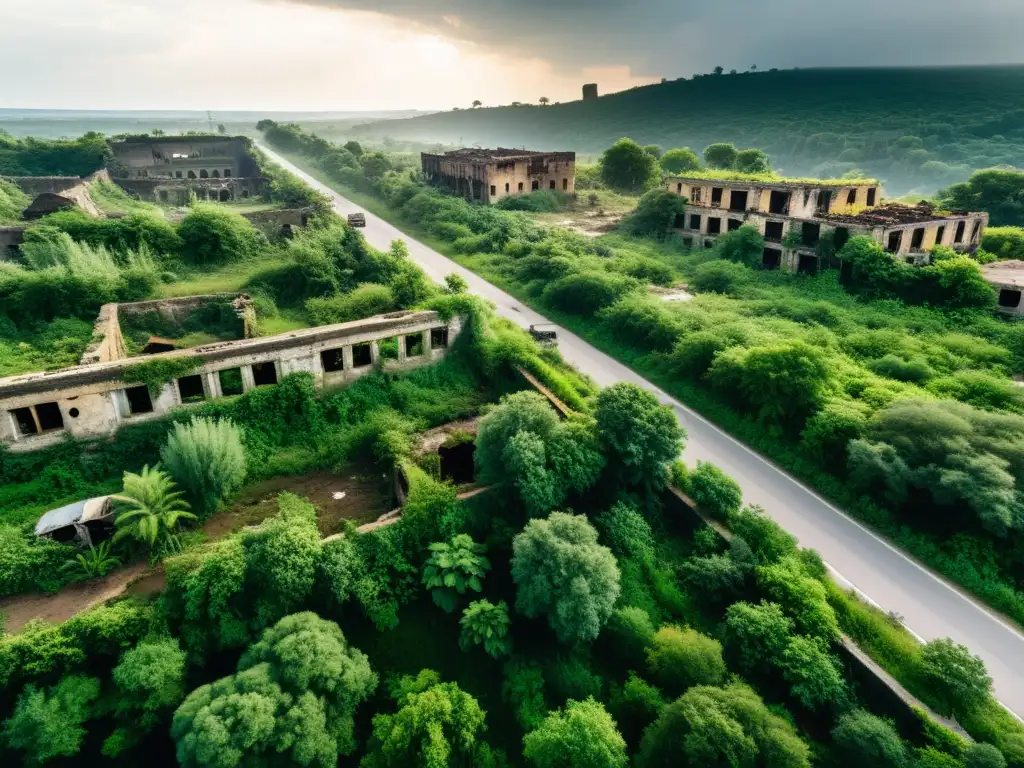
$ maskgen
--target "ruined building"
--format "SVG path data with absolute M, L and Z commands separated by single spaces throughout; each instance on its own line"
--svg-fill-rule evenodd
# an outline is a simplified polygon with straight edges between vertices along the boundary
M 582 85 L 582 99 L 587 100 L 598 99 L 598 83 L 590 83 Z
M 815 274 L 819 269 L 821 237 L 830 235 L 831 247 L 837 250 L 853 236 L 868 235 L 896 257 L 917 265 L 928 264 L 931 248 L 943 244 L 957 250 L 972 251 L 978 247 L 989 214 L 981 212 L 940 213 L 927 204 L 909 205 L 882 202 L 877 180 L 790 180 L 752 181 L 737 173 L 734 178 L 693 176 L 670 178 L 666 183 L 668 190 L 687 198 L 685 212 L 678 216 L 673 226 L 690 245 L 711 247 L 716 236 L 751 223 L 765 238 L 762 266 Z
M 540 190 L 555 190 L 571 194 L 575 192 L 575 152 L 542 152 L 500 148 L 496 149 L 460 149 L 441 154 L 422 153 L 421 158 L 423 175 L 427 182 L 446 189 L 469 200 L 492 204 L 506 196 L 529 193 Z
M 269 183 L 251 153 L 249 140 L 243 137 L 199 136 L 170 136 L 111 142 L 114 159 L 109 169 L 112 180 L 127 191 L 146 201 L 181 205 L 188 202 L 190 193 L 196 194 L 198 198 L 225 201 L 259 195 Z

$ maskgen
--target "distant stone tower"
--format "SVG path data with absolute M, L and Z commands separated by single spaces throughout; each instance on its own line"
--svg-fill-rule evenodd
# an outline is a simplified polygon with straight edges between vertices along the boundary
M 598 99 L 598 86 L 595 82 L 590 84 L 584 84 L 582 88 L 582 94 L 583 100 Z

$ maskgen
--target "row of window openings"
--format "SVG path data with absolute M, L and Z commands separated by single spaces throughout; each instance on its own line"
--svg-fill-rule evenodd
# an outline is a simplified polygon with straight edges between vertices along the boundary
M 531 191 L 539 191 L 539 180 L 532 180 Z M 568 178 L 562 178 L 562 191 L 568 191 Z M 549 190 L 556 190 L 556 180 L 549 180 Z M 497 190 L 496 185 L 490 185 L 490 195 L 493 196 L 497 194 Z M 519 181 L 517 192 L 524 192 L 524 183 Z M 510 193 L 511 187 L 510 183 L 505 183 L 505 194 Z
M 892 253 L 899 252 L 903 240 L 904 230 L 897 230 L 889 233 L 887 241 L 886 250 Z M 924 244 L 925 228 L 915 228 L 912 232 L 910 250 L 921 250 Z M 959 221 L 956 226 L 953 240 L 954 244 L 963 244 L 966 226 L 966 221 Z M 972 229 L 971 242 L 976 241 L 980 233 L 981 221 L 975 221 Z M 941 226 L 937 229 L 935 243 L 941 244 L 945 235 L 945 226 Z
M 179 179 L 183 178 L 194 179 L 198 178 L 203 179 L 213 178 L 218 179 L 222 177 L 219 169 L 214 169 L 210 172 L 205 169 L 200 169 L 197 177 L 196 172 L 192 170 L 188 170 L 183 177 L 183 171 L 175 171 L 174 177 Z M 232 178 L 232 173 L 231 169 L 224 169 L 223 174 L 223 178 Z M 142 177 L 148 178 L 148 169 L 141 171 Z
M 768 213 L 785 214 L 789 212 L 791 193 L 783 191 L 774 190 L 770 192 Z M 748 191 L 730 191 L 729 210 L 738 211 L 747 211 L 748 199 Z M 819 213 L 828 213 L 832 198 L 832 192 L 827 190 L 820 190 L 815 210 Z M 713 187 L 711 191 L 711 206 L 721 207 L 724 188 Z M 702 199 L 702 187 L 691 187 L 689 202 L 699 204 Z M 876 198 L 876 188 L 870 188 L 867 192 L 867 206 L 875 206 Z M 857 189 L 851 189 L 847 195 L 847 206 L 856 204 Z M 809 203 L 811 191 L 807 188 L 804 192 L 804 206 Z M 677 183 L 677 194 L 683 194 L 683 183 Z
M 220 203 L 230 201 L 233 197 L 231 191 L 227 189 L 218 190 L 195 190 L 197 199 L 207 199 L 215 201 L 219 199 Z M 159 190 L 158 195 L 161 202 L 168 202 L 169 198 L 169 194 L 168 190 Z M 244 199 L 249 197 L 249 193 L 246 189 L 241 195 Z

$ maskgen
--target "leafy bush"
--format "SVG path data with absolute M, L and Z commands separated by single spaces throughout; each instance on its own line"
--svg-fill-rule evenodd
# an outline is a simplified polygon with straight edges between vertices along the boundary
M 623 296 L 639 287 L 637 280 L 620 275 L 611 274 L 604 272 L 590 271 L 567 275 L 550 284 L 544 291 L 544 299 L 557 309 L 585 316 L 592 316 L 605 307 L 610 305 Z
M 736 481 L 709 462 L 698 461 L 696 469 L 688 474 L 686 492 L 699 504 L 713 516 L 721 520 L 727 520 L 729 516 L 739 511 L 742 503 L 742 492 Z
M 395 308 L 395 297 L 391 288 L 384 285 L 366 283 L 359 285 L 347 294 L 327 297 L 314 297 L 307 300 L 305 307 L 315 325 L 324 325 L 362 319 L 391 311 Z
M 674 625 L 667 625 L 660 628 L 653 636 L 651 646 L 647 651 L 648 666 L 655 680 L 661 684 L 662 689 L 671 695 L 677 695 L 696 685 L 716 685 L 725 681 L 726 669 L 722 656 L 722 645 L 715 640 L 694 630 Z
M 550 768 L 557 768 L 566 764 L 566 758 L 571 755 L 571 762 L 575 765 L 600 766 L 604 768 L 623 768 L 627 765 L 626 744 L 611 717 L 602 704 L 591 698 L 584 701 L 568 701 L 564 709 L 550 713 L 540 725 L 524 737 L 524 757 L 534 765 Z
M 657 159 L 633 140 L 623 137 L 605 151 L 600 162 L 600 172 L 603 183 L 611 189 L 624 192 L 638 193 L 650 188 L 660 179 L 660 170 Z
M 510 620 L 506 603 L 502 601 L 495 605 L 486 600 L 478 600 L 471 603 L 464 611 L 461 619 L 460 646 L 464 651 L 481 644 L 485 652 L 493 658 L 498 658 L 511 654 L 512 641 L 509 635 Z
M 600 636 L 602 643 L 607 643 L 611 651 L 608 657 L 621 661 L 627 668 L 638 669 L 645 662 L 647 650 L 653 640 L 655 629 L 648 613 L 639 607 L 628 606 L 615 609 L 602 631 Z
M 9 747 L 24 752 L 26 763 L 30 765 L 41 765 L 56 757 L 77 755 L 85 735 L 84 723 L 89 719 L 91 704 L 99 696 L 100 684 L 95 678 L 75 675 L 66 677 L 48 691 L 39 690 L 33 685 L 27 686 L 19 698 L 13 715 L 4 725 L 4 737 Z
M 681 332 L 682 327 L 675 315 L 665 306 L 665 302 L 641 293 L 629 293 L 598 312 L 598 320 L 619 340 L 645 350 L 666 352 L 670 350 Z
M 832 732 L 832 736 L 837 752 L 843 755 L 845 760 L 853 764 L 876 765 L 885 768 L 903 768 L 909 764 L 906 746 L 890 723 L 861 709 L 842 715 Z
M 750 269 L 743 264 L 725 260 L 709 261 L 694 270 L 691 286 L 698 291 L 712 292 L 726 294 L 735 293 L 737 289 L 750 280 L 751 274 Z
M 265 237 L 249 222 L 238 214 L 216 206 L 197 204 L 178 226 L 178 234 L 182 241 L 182 258 L 186 263 L 204 266 L 216 265 L 256 259 L 267 245 Z
M 635 209 L 623 218 L 619 226 L 621 230 L 630 235 L 641 237 L 665 237 L 679 216 L 683 216 L 685 209 L 685 198 L 667 189 L 660 187 L 646 192 L 640 199 Z
M 468 534 L 458 534 L 448 542 L 432 543 L 429 548 L 431 554 L 424 567 L 422 582 L 430 592 L 434 603 L 444 611 L 450 613 L 456 609 L 460 598 L 469 590 L 481 592 L 483 588 L 482 581 L 490 567 L 490 561 L 482 555 L 486 550 L 485 546 L 474 542 Z
M 572 200 L 571 196 L 563 192 L 551 190 L 539 190 L 529 194 L 511 195 L 501 198 L 496 205 L 499 209 L 511 211 L 523 211 L 536 213 L 553 212 L 566 209 Z
M 161 460 L 171 474 L 185 489 L 200 515 L 208 517 L 228 494 L 240 487 L 246 475 L 246 457 L 243 449 L 240 429 L 229 419 L 214 420 L 194 417 L 188 424 L 176 423 L 161 450 Z

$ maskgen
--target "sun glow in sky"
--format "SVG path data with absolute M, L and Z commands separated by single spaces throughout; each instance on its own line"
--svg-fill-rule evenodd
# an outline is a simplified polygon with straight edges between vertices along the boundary
M 372 12 L 336 10 L 287 2 L 251 0 L 0 0 L 0 107 L 125 109 L 302 110 L 446 109 L 480 100 L 487 105 L 518 101 L 535 102 L 543 95 L 555 101 L 579 98 L 580 84 L 599 74 L 604 91 L 619 90 L 648 80 L 632 77 L 626 66 L 599 72 L 555 71 L 551 64 L 529 55 L 489 52 L 472 43 L 449 40 L 434 31 Z M 458 26 L 457 16 L 446 20 L 447 25 Z

